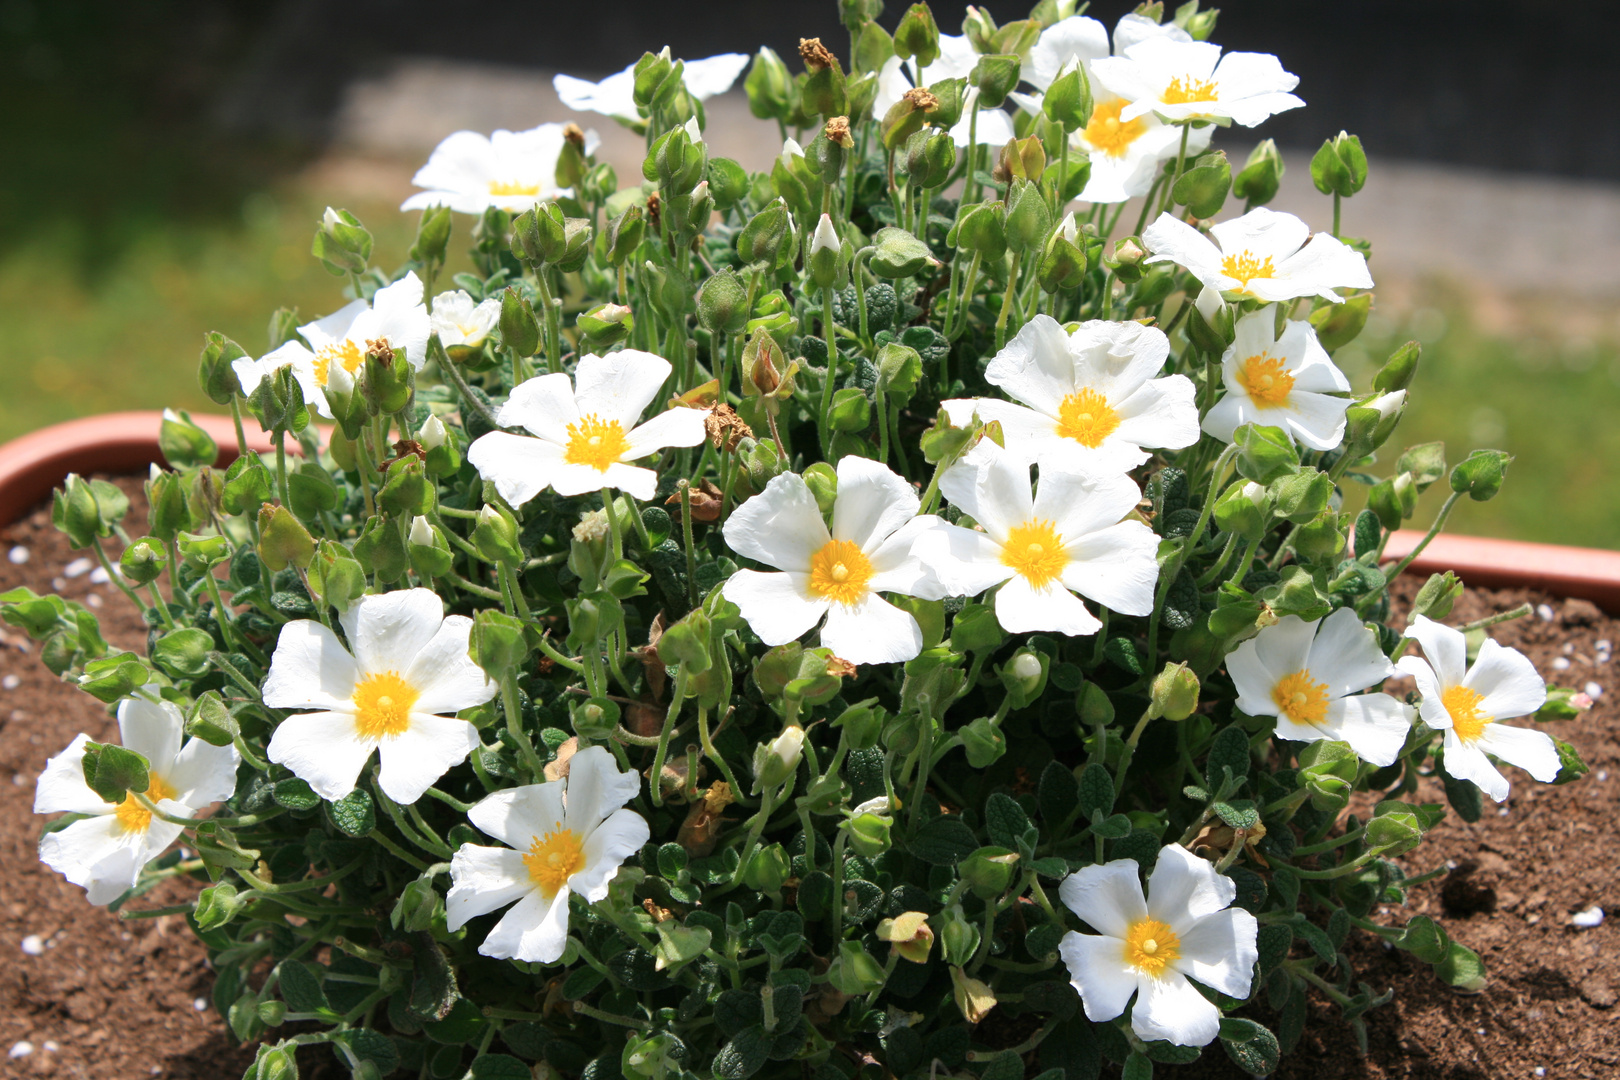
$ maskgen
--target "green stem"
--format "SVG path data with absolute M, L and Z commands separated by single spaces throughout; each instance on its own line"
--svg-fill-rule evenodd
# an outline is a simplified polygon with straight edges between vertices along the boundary
M 1014 254 L 1006 290 L 996 324 L 996 348 L 998 352 L 1005 346 L 1007 332 L 1008 314 L 1014 305 L 1018 281 L 1023 259 L 1022 252 Z

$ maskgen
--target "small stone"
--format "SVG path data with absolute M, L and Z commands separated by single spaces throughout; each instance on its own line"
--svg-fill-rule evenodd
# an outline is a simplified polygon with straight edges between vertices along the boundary
M 30 550 L 22 545 L 12 546 L 8 553 L 9 562 L 15 565 L 19 565 L 27 563 L 30 557 Z
M 25 1040 L 13 1044 L 8 1053 L 8 1057 L 13 1060 L 23 1058 L 32 1054 L 34 1050 L 33 1044 Z
M 1538 1066 L 1534 1070 L 1534 1075 L 1537 1077 L 1544 1077 L 1546 1074 L 1546 1068 Z
M 103 603 L 103 599 L 99 594 L 93 593 L 89 593 L 85 598 L 87 606 L 94 609 L 99 609 Z
M 1577 927 L 1584 929 L 1595 928 L 1603 923 L 1605 915 L 1602 906 L 1594 905 L 1571 916 L 1571 923 Z
M 111 578 L 107 571 L 104 567 L 97 567 L 90 572 L 88 580 L 91 584 L 101 585 L 110 583 Z
M 64 567 L 62 573 L 65 578 L 73 579 L 82 576 L 90 571 L 94 564 L 89 557 L 81 557 L 73 560 Z
M 1548 604 L 1544 603 L 1537 606 L 1536 611 L 1538 617 L 1544 621 L 1550 622 L 1554 620 L 1556 616 L 1554 609 Z
M 1607 770 L 1600 770 L 1596 775 L 1596 779 L 1599 781 L 1606 781 L 1608 778 L 1608 774 Z
M 1590 601 L 1577 598 L 1569 598 L 1564 601 L 1559 614 L 1563 622 L 1572 626 L 1586 626 L 1599 622 L 1603 617 L 1602 611 Z
M 1599 652 L 1608 652 L 1612 651 L 1612 642 L 1608 639 L 1599 639 L 1594 644 L 1594 649 Z
M 1608 981 L 1597 975 L 1593 975 L 1579 983 L 1578 990 L 1582 998 L 1595 1008 L 1605 1009 L 1612 1008 L 1616 1002 L 1616 993 Z
M 1563 671 L 1568 670 L 1571 666 L 1571 662 L 1567 657 L 1560 656 L 1554 658 L 1551 663 L 1551 667 L 1557 671 Z
M 45 950 L 45 945 L 40 935 L 30 935 L 21 940 L 20 948 L 27 956 L 41 956 Z
M 1601 698 L 1603 693 L 1603 689 L 1601 685 L 1594 681 L 1588 681 L 1583 688 L 1584 692 L 1590 697 L 1595 700 Z
M 66 589 L 66 579 L 59 576 L 52 578 L 51 584 L 53 591 L 60 593 Z
M 60 1045 L 53 1040 L 47 1040 L 42 1045 L 42 1049 L 47 1052 L 52 1053 L 60 1051 Z
M 207 1010 L 209 1006 L 208 1000 L 198 996 L 193 1002 L 193 1009 L 198 1012 L 203 1012 Z
M 17 688 L 21 682 L 20 676 L 13 674 L 8 674 L 0 679 L 0 686 L 7 690 L 12 690 Z

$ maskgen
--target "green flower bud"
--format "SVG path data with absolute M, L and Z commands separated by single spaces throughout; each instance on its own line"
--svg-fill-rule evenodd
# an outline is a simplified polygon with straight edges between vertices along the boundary
M 1185 663 L 1169 663 L 1155 676 L 1150 685 L 1150 714 L 1177 722 L 1187 719 L 1196 709 L 1199 701 L 1200 685 L 1198 677 Z
M 1312 181 L 1320 192 L 1347 198 L 1359 192 L 1365 184 L 1367 175 L 1367 160 L 1358 138 L 1341 131 L 1339 135 L 1326 141 L 1313 157 L 1311 164 Z
M 924 129 L 913 134 L 906 142 L 906 167 L 910 183 L 919 188 L 934 189 L 944 186 L 956 168 L 957 153 L 954 141 L 947 131 L 932 131 Z M 910 274 L 885 276 L 911 276 Z
M 1175 203 L 1186 207 L 1192 216 L 1198 218 L 1212 218 L 1220 211 L 1231 188 L 1232 180 L 1230 166 L 1223 151 L 1217 151 L 1200 158 L 1178 178 L 1172 189 L 1172 197 Z
M 833 466 L 825 462 L 818 462 L 809 466 L 802 475 L 805 482 L 815 499 L 819 509 L 824 515 L 831 513 L 837 495 L 838 483 L 836 471 Z
M 1414 806 L 1391 800 L 1380 803 L 1365 827 L 1364 840 L 1368 849 L 1381 857 L 1394 858 L 1411 850 L 1423 841 L 1424 828 Z
M 481 509 L 471 537 L 473 544 L 485 558 L 514 568 L 521 565 L 524 557 L 518 541 L 518 530 L 516 520 L 505 510 L 487 504 Z
M 1285 171 L 1283 158 L 1273 139 L 1266 139 L 1257 145 L 1251 152 L 1243 168 L 1232 181 L 1232 193 L 1246 202 L 1246 208 L 1250 209 L 1267 204 L 1275 197 Z
M 675 127 L 656 140 L 643 163 L 643 174 L 646 179 L 657 183 L 666 196 L 690 191 L 702 181 L 707 167 L 707 153 L 703 143 L 692 139 L 684 127 Z
M 426 517 L 418 515 L 413 519 L 408 539 L 407 550 L 413 569 L 424 581 L 444 575 L 450 571 L 453 563 L 453 554 L 445 537 Z
M 161 544 L 149 536 L 133 540 L 120 557 L 119 566 L 123 577 L 130 583 L 136 586 L 146 585 L 161 576 L 167 565 L 167 556 Z
M 315 546 L 313 538 L 304 526 L 285 506 L 266 504 L 260 508 L 258 521 L 260 537 L 257 550 L 266 567 L 274 573 L 290 565 L 306 569 L 313 558 Z
M 1497 450 L 1474 450 L 1464 462 L 1458 464 L 1450 473 L 1450 486 L 1454 492 L 1467 493 L 1473 501 L 1486 501 L 1494 497 L 1501 488 L 1508 466 L 1514 458 L 1510 454 Z
M 1368 505 L 1385 529 L 1394 530 L 1415 513 L 1419 493 L 1410 472 L 1403 472 L 1392 478 L 1381 481 L 1370 489 L 1368 495 Z
M 1245 541 L 1252 541 L 1264 535 L 1271 518 L 1271 502 L 1268 490 L 1260 484 L 1239 479 L 1229 486 L 1215 504 L 1212 515 L 1220 531 L 1236 534 Z
M 608 741 L 615 733 L 621 714 L 619 706 L 610 700 L 595 698 L 585 700 L 576 706 L 571 713 L 571 725 L 577 736 L 586 743 L 599 743 Z
M 1002 644 L 1006 637 L 990 606 L 976 603 L 968 603 L 954 616 L 949 641 L 951 651 L 958 653 L 992 651 Z
M 942 947 L 942 957 L 948 964 L 959 966 L 966 963 L 976 954 L 980 941 L 980 930 L 974 922 L 967 918 L 960 904 L 954 904 L 932 920 Z
M 413 260 L 426 264 L 441 264 L 445 261 L 448 243 L 452 230 L 451 212 L 449 206 L 434 206 L 424 209 L 419 220 L 417 235 L 409 255 Z
M 1300 526 L 1294 534 L 1294 552 L 1306 563 L 1330 563 L 1338 560 L 1346 545 L 1345 522 L 1347 517 L 1329 509 L 1323 511 L 1308 523 Z
M 914 57 L 919 70 L 926 68 L 934 63 L 940 55 L 940 33 L 931 11 L 926 3 L 918 3 L 911 6 L 902 17 L 894 35 L 894 53 L 902 60 Z
M 530 302 L 513 288 L 509 287 L 504 290 L 501 303 L 500 324 L 503 343 L 520 356 L 532 356 L 538 349 L 541 337 L 540 324 Z
M 260 1045 L 254 1067 L 257 1070 L 253 1080 L 298 1080 L 298 1071 L 292 1050 L 279 1047 L 268 1047 Z M 257 1002 L 257 997 L 249 993 L 247 996 L 250 1001 Z
M 708 616 L 698 608 L 667 628 L 657 642 L 656 650 L 659 660 L 666 665 L 682 665 L 689 675 L 700 674 L 711 667 L 712 659 L 709 647 L 712 625 Z
M 865 431 L 871 425 L 871 402 L 864 390 L 854 387 L 845 387 L 835 391 L 828 415 L 829 426 L 836 432 L 857 433 Z
M 988 11 L 970 5 L 966 9 L 962 25 L 963 33 L 967 37 L 975 52 L 983 54 L 992 52 L 998 26 Z
M 500 682 L 509 675 L 518 673 L 522 668 L 529 652 L 522 624 L 519 620 L 496 609 L 484 608 L 476 613 L 470 633 L 468 654 L 493 682 Z
M 1024 58 L 1039 38 L 1041 32 L 1044 28 L 1041 20 L 1030 18 L 1008 23 L 999 28 L 991 45 L 992 53 L 1014 55 Z
M 372 248 L 372 237 L 359 220 L 347 211 L 338 211 L 328 206 L 314 236 L 312 252 L 333 276 L 362 273 L 367 269 Z
M 259 382 L 251 397 L 251 404 L 265 430 L 272 431 L 298 430 L 309 420 L 301 386 L 294 377 L 290 365 L 284 365 Z
M 887 814 L 869 811 L 860 812 L 858 807 L 856 812 L 841 825 L 848 835 L 850 844 L 858 854 L 866 858 L 875 858 L 889 850 L 892 845 L 892 819 Z
M 1085 129 L 1090 121 L 1094 106 L 1093 96 L 1086 70 L 1083 66 L 1076 65 L 1064 71 L 1049 86 L 1042 100 L 1042 109 L 1045 116 L 1065 134 Z
M 724 213 L 737 204 L 749 193 L 749 176 L 737 161 L 727 158 L 710 158 L 707 167 L 706 178 L 714 205 Z
M 1022 139 L 1011 140 L 1001 148 L 996 169 L 999 178 L 1038 181 L 1043 176 L 1047 161 L 1045 149 L 1040 139 L 1033 135 Z
M 429 476 L 440 478 L 453 475 L 461 468 L 461 456 L 456 439 L 437 415 L 430 415 L 418 434 L 418 440 L 426 451 L 426 470 Z
M 939 266 L 939 262 L 932 255 L 928 246 L 908 231 L 892 227 L 883 227 L 873 238 L 874 251 L 866 264 L 876 276 L 890 280 L 916 276 L 926 268 Z
M 749 483 L 754 491 L 762 491 L 772 478 L 787 470 L 787 462 L 783 460 L 774 442 L 769 439 L 761 439 L 745 450 L 739 445 L 739 456 L 748 473 Z
M 359 561 L 343 544 L 323 538 L 318 544 L 308 570 L 309 590 L 319 602 L 345 612 L 366 590 L 365 572 Z
M 890 397 L 903 402 L 911 397 L 923 376 L 923 362 L 921 356 L 914 348 L 901 344 L 892 342 L 882 346 L 879 350 L 877 362 L 879 384 Z
M 881 988 L 886 980 L 883 968 L 857 941 L 845 941 L 840 944 L 838 954 L 833 960 L 828 970 L 828 979 L 832 986 L 841 993 L 850 996 L 865 995 Z
M 744 871 L 744 883 L 749 889 L 772 896 L 780 894 L 783 884 L 791 875 L 791 862 L 783 845 L 776 843 L 757 848 Z
M 975 896 L 984 900 L 992 900 L 1002 895 L 1010 885 L 1019 857 L 1017 853 L 1001 847 L 981 847 L 957 865 L 961 879 Z
M 411 932 L 427 931 L 433 928 L 436 917 L 442 915 L 444 908 L 443 898 L 434 887 L 431 878 L 416 878 L 405 885 L 390 914 L 390 922 L 393 928 Z
M 1239 450 L 1234 463 L 1240 475 L 1251 481 L 1261 484 L 1268 484 L 1297 470 L 1299 460 L 1297 450 L 1288 435 L 1278 428 L 1245 423 L 1235 430 L 1232 442 Z
M 1086 682 L 1077 693 L 1076 709 L 1079 720 L 1084 726 L 1093 728 L 1102 727 L 1112 723 L 1115 717 L 1115 710 L 1112 702 L 1100 686 L 1091 682 Z
M 980 717 L 966 725 L 957 733 L 963 744 L 965 754 L 971 767 L 980 770 L 987 768 L 1004 755 L 1007 749 L 1005 735 L 991 717 Z
M 1410 473 L 1418 491 L 1422 492 L 1446 474 L 1445 446 L 1443 442 L 1429 442 L 1408 447 L 1397 460 L 1396 470 Z
M 979 90 L 978 107 L 982 109 L 1000 109 L 1009 94 L 1018 84 L 1021 67 L 1020 57 L 1013 55 L 987 55 L 980 57 L 969 75 L 970 82 Z
M 1298 525 L 1305 525 L 1325 509 L 1333 492 L 1333 483 L 1328 475 L 1313 468 L 1306 467 L 1273 483 L 1271 491 L 1275 498 L 1277 515 Z
M 1465 993 L 1481 993 L 1488 984 L 1485 965 L 1477 953 L 1458 942 L 1450 941 L 1446 956 L 1434 966 L 1436 976 L 1449 985 Z
M 1347 805 L 1360 769 L 1360 761 L 1350 744 L 1323 739 L 1307 744 L 1299 756 L 1299 785 L 1309 792 L 1313 808 L 1328 813 L 1336 813 Z
M 785 784 L 793 777 L 802 756 L 804 739 L 804 730 L 796 726 L 788 726 L 772 742 L 756 744 L 752 762 L 755 779 L 753 790 L 756 794 Z
M 728 267 L 723 267 L 704 283 L 697 296 L 697 312 L 699 324 L 712 333 L 729 335 L 741 332 L 749 317 L 747 287 L 739 276 Z
M 975 253 L 990 261 L 1001 260 L 1007 248 L 1006 207 L 1000 200 L 966 206 L 960 209 L 957 220 L 946 242 L 970 254 Z
M 378 507 L 383 511 L 394 516 L 406 517 L 432 510 L 435 500 L 434 486 L 426 479 L 423 459 L 413 454 L 406 454 L 389 465 L 383 484 L 376 497 Z
M 785 121 L 793 114 L 793 78 L 780 57 L 771 48 L 763 47 L 756 54 L 744 81 L 744 88 L 751 111 L 756 118 L 767 120 L 774 119 Z
M 202 890 L 198 895 L 193 915 L 199 930 L 206 932 L 226 925 L 250 901 L 239 897 L 237 889 L 228 882 L 223 881 Z
M 811 277 L 821 289 L 833 288 L 842 283 L 843 255 L 841 241 L 829 215 L 823 213 L 813 235 L 807 262 Z
M 1419 590 L 1412 603 L 1411 610 L 1412 616 L 1422 615 L 1432 620 L 1442 620 L 1449 615 L 1456 601 L 1464 592 L 1464 584 L 1451 570 L 1432 575 Z
M 904 93 L 898 101 L 889 108 L 882 119 L 880 126 L 882 144 L 886 150 L 894 150 L 904 145 L 926 122 L 934 120 L 941 103 L 939 97 L 927 90 L 915 88 Z
M 398 580 L 408 567 L 408 555 L 396 524 L 383 516 L 377 515 L 369 518 L 353 546 L 353 554 L 362 567 L 374 576 L 377 582 L 385 584 Z
M 868 749 L 877 745 L 886 717 L 886 711 L 874 704 L 876 699 L 870 699 L 849 707 L 833 722 L 832 727 L 842 729 L 844 738 L 850 749 Z
M 1006 235 L 1008 247 L 1013 251 L 1020 254 L 1038 249 L 1044 244 L 1051 229 L 1051 217 L 1045 196 L 1036 184 L 1015 178 L 1011 183 L 1007 195 Z
M 1050 293 L 1077 288 L 1083 279 L 1088 266 L 1084 251 L 1078 245 L 1079 233 L 1072 212 L 1066 215 L 1048 239 L 1038 267 L 1038 279 L 1042 289 Z
M 182 479 L 175 474 L 162 471 L 153 464 L 146 486 L 149 514 L 148 530 L 153 537 L 165 542 L 174 540 L 182 529 L 189 527 L 189 516 L 186 505 L 186 495 Z M 269 498 L 268 474 L 259 462 L 259 470 L 265 479 L 264 496 L 254 503 L 231 510 L 229 503 L 224 504 L 231 514 L 256 512 L 258 504 Z M 249 454 L 246 458 L 239 458 L 238 462 L 259 461 L 256 455 Z M 76 493 L 72 496 L 82 502 L 83 495 Z M 64 527 L 61 521 L 55 521 L 59 530 Z M 53 504 L 53 522 L 56 517 L 56 510 Z M 87 542 L 75 546 L 89 546 Z M 69 477 L 70 482 L 76 478 Z
M 205 342 L 199 359 L 198 382 L 203 393 L 217 405 L 228 405 L 240 392 L 240 381 L 232 366 L 233 361 L 247 356 L 246 352 L 232 340 L 217 332 L 209 332 L 205 337 Z
M 1349 408 L 1346 414 L 1346 452 L 1358 456 L 1364 456 L 1381 447 L 1393 433 L 1403 415 L 1406 398 L 1406 390 L 1377 395 Z
M 1415 341 L 1410 341 L 1399 347 L 1375 376 L 1373 382 L 1374 389 L 1383 392 L 1388 392 L 1408 389 L 1415 376 L 1421 355 L 1421 345 Z
M 113 484 L 99 480 L 87 481 L 77 474 L 69 474 L 64 481 L 64 486 L 53 493 L 52 524 L 67 536 L 74 549 L 89 547 L 98 537 L 112 536 L 114 527 L 128 511 L 128 498 Z M 178 489 L 181 481 L 168 473 Z
M 1114 271 L 1116 277 L 1125 284 L 1133 284 L 1141 278 L 1143 271 L 1143 262 L 1148 255 L 1138 238 L 1133 236 L 1124 238 L 1115 242 L 1113 254 L 1104 258 L 1104 264 Z
M 647 51 L 634 67 L 633 99 L 643 115 L 649 114 L 654 106 L 673 96 L 682 85 L 682 65 L 672 60 L 670 50 L 667 46 L 656 54 Z
M 845 77 L 839 61 L 822 43 L 819 38 L 800 40 L 799 53 L 807 72 L 799 84 L 801 108 L 804 116 L 809 118 L 820 117 L 830 119 L 835 116 L 848 115 L 848 102 Z
M 1309 319 L 1310 325 L 1314 328 L 1320 345 L 1329 353 L 1333 353 L 1356 338 L 1364 328 L 1369 314 L 1372 297 L 1369 292 L 1350 297 L 1339 304 L 1329 304 L 1312 314 Z
M 1044 653 L 1034 649 L 1026 648 L 1015 652 L 1001 669 L 1000 679 L 1014 709 L 1024 708 L 1039 698 L 1045 686 L 1050 666 L 1050 659 Z
M 779 198 L 753 217 L 738 234 L 736 245 L 739 254 L 747 264 L 763 264 L 772 269 L 781 269 L 792 263 L 794 242 L 789 213 L 786 202 Z
M 186 736 L 200 738 L 212 746 L 225 746 L 231 744 L 240 731 L 237 721 L 217 691 L 205 691 L 198 699 L 186 718 L 184 729 Z
M 269 350 L 273 351 L 296 336 L 299 323 L 297 312 L 293 309 L 284 307 L 277 309 L 270 317 L 268 327 Z
M 645 234 L 646 214 L 644 207 L 638 203 L 632 203 L 609 222 L 603 234 L 602 253 L 606 261 L 614 267 L 622 266 L 635 255 Z
M 1219 9 L 1200 10 L 1197 0 L 1183 4 L 1177 9 L 1174 20 L 1175 24 L 1185 29 L 1195 41 L 1206 41 L 1214 31 Z
M 393 414 L 401 411 L 411 402 L 414 391 L 415 372 L 403 352 L 395 353 L 386 342 L 379 342 L 377 348 L 368 349 L 365 360 L 363 391 L 368 409 L 375 414 Z

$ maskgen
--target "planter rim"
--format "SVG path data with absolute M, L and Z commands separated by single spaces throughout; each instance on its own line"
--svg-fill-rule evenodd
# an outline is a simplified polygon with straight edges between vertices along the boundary
M 0 445 L 0 528 L 13 523 L 52 491 L 69 472 L 132 472 L 164 460 L 157 440 L 163 413 L 148 410 L 108 413 L 50 425 Z M 1456 535 L 1437 536 L 1405 571 L 1424 575 L 1451 569 L 1469 585 L 1488 587 L 1527 587 L 1592 601 L 1612 612 L 1620 612 L 1620 551 Z M 225 466 L 237 456 L 235 429 L 231 417 L 204 413 L 191 416 L 220 446 L 219 466 Z M 1424 534 L 1411 529 L 1393 532 L 1384 551 L 1386 561 L 1403 558 L 1418 545 Z M 249 448 L 262 453 L 274 450 L 268 435 L 251 424 L 246 431 Z

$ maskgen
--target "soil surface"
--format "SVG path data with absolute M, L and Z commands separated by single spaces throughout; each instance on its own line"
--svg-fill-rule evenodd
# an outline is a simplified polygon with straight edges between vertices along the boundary
M 1550 684 L 1601 687 L 1594 709 L 1554 732 L 1577 747 L 1593 771 L 1581 782 L 1553 788 L 1510 768 L 1512 799 L 1470 826 L 1451 815 L 1403 865 L 1411 875 L 1445 863 L 1452 873 L 1416 890 L 1406 909 L 1383 913 L 1380 920 L 1400 924 L 1418 913 L 1434 916 L 1488 964 L 1490 983 L 1479 995 L 1461 995 L 1438 981 L 1427 967 L 1361 933 L 1347 946 L 1360 977 L 1379 991 L 1394 988 L 1394 1002 L 1368 1014 L 1369 1054 L 1363 1058 L 1329 1002 L 1317 1000 L 1303 1041 L 1275 1075 L 1281 1080 L 1496 1080 L 1502 1078 L 1593 1080 L 1620 1076 L 1620 1025 L 1613 1010 L 1620 987 L 1620 883 L 1614 850 L 1620 799 L 1620 684 L 1603 642 L 1620 642 L 1620 623 L 1587 604 L 1529 592 L 1469 590 L 1447 621 L 1454 625 L 1531 600 L 1540 614 L 1492 628 L 1493 637 L 1528 654 Z M 0 1073 L 18 1076 L 216 1080 L 239 1076 L 251 1060 L 208 1004 L 211 982 L 202 947 L 178 917 L 128 921 L 85 904 L 83 893 L 37 862 L 40 821 L 31 811 L 35 779 L 46 761 L 82 730 L 96 740 L 116 737 L 116 724 L 99 703 L 50 676 L 24 634 L 0 625 L 0 859 L 0 1055 Z M 0 592 L 21 585 L 56 591 L 98 609 L 106 639 L 116 647 L 142 649 L 145 628 L 114 584 L 97 582 L 49 522 L 48 507 L 0 532 Z M 1214 1047 L 1194 1066 L 1159 1071 L 1188 1080 L 1247 1077 Z M 175 883 L 130 905 L 150 908 L 182 899 L 193 886 Z M 132 496 L 129 534 L 140 535 L 145 518 L 137 481 L 119 481 Z M 1594 929 L 1577 928 L 1571 916 L 1597 905 L 1607 918 Z M 1405 579 L 1395 587 L 1398 600 L 1408 599 L 1418 583 Z M 1438 783 L 1418 797 L 1444 802 Z M 15 548 L 27 549 L 27 562 L 12 561 Z

